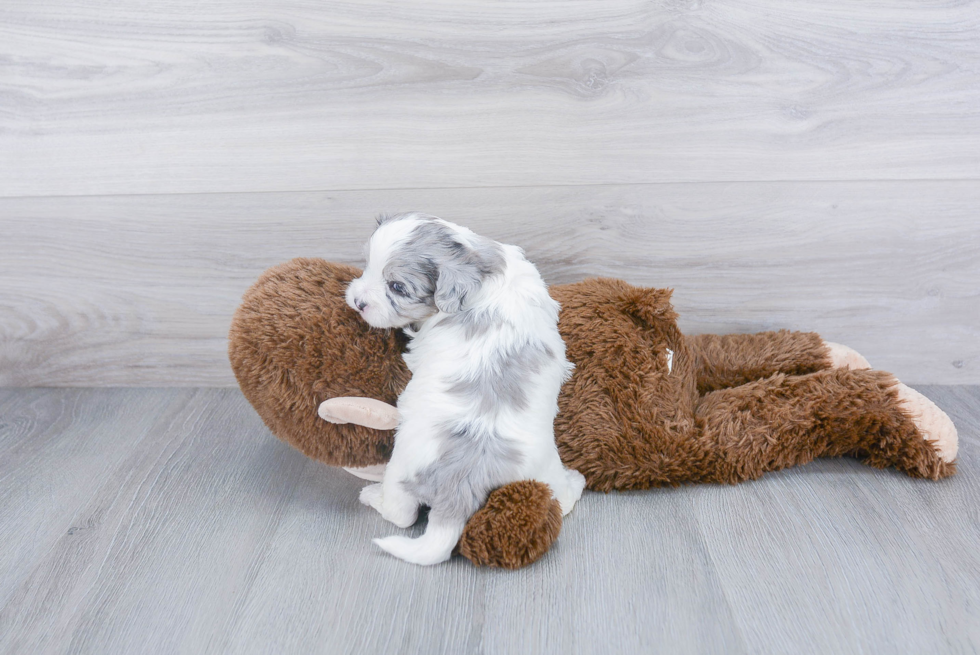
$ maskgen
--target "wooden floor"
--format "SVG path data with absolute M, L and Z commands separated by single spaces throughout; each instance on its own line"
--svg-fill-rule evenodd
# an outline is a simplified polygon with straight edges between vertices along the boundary
M 961 430 L 959 475 L 937 484 L 865 467 L 852 460 L 825 460 L 734 487 L 702 486 L 605 495 L 588 492 L 566 521 L 557 544 L 539 563 L 515 572 L 475 568 L 460 558 L 428 570 L 397 561 L 371 545 L 370 538 L 400 532 L 356 501 L 360 480 L 307 459 L 273 439 L 236 389 L 0 389 L 0 653 L 652 653 L 975 653 L 980 640 L 980 386 L 934 386 L 921 389 L 948 412 Z

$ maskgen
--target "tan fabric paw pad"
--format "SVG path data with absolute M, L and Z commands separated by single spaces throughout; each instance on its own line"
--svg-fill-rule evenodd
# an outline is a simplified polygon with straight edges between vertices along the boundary
M 824 345 L 829 349 L 832 364 L 831 368 L 845 368 L 853 370 L 868 369 L 872 368 L 869 362 L 859 353 L 855 350 L 847 346 L 836 343 L 824 341 Z
M 899 398 L 903 403 L 916 426 L 928 442 L 932 444 L 942 460 L 948 463 L 955 460 L 958 450 L 958 436 L 956 428 L 948 415 L 929 399 L 917 391 L 900 382 L 897 386 Z

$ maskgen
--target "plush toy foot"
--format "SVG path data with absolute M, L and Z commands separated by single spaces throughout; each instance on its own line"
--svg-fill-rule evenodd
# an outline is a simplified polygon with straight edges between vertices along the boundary
M 902 383 L 898 383 L 897 388 L 899 399 L 926 441 L 930 443 L 943 461 L 949 463 L 955 461 L 958 451 L 958 436 L 956 428 L 950 418 L 936 405 L 924 395 Z
M 828 348 L 831 360 L 831 368 L 845 368 L 853 370 L 868 369 L 872 368 L 869 362 L 859 353 L 850 347 L 836 343 L 824 341 L 824 345 Z

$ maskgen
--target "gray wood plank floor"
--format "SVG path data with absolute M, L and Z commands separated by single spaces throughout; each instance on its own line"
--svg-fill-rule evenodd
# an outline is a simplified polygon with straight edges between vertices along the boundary
M 476 569 L 462 559 L 424 570 L 393 559 L 372 546 L 370 538 L 397 531 L 357 502 L 358 479 L 307 459 L 272 438 L 236 389 L 0 389 L 0 653 L 232 652 L 237 653 L 637 653 L 641 652 L 808 653 L 844 652 L 975 653 L 980 643 L 980 386 L 921 387 L 952 416 L 961 433 L 960 474 L 940 483 L 912 480 L 893 471 L 876 471 L 851 460 L 823 460 L 734 487 L 700 486 L 607 495 L 588 493 L 568 518 L 553 550 L 534 566 L 515 572 Z

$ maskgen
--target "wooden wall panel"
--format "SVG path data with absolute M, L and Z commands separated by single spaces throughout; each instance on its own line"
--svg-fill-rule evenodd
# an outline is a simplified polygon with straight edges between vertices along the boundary
M 242 2 L 183 0 L 11 0 L 0 7 L 0 196 L 13 196 L 610 184 L 688 181 L 971 179 L 980 178 L 980 13 L 975 2 L 940 0 L 924 3 L 781 0 L 609 0 L 602 2 L 363 1 L 253 0 Z
M 572 282 L 591 275 L 616 276 L 641 285 L 673 287 L 683 329 L 689 332 L 753 331 L 778 328 L 809 329 L 859 349 L 877 366 L 917 383 L 980 383 L 980 186 L 973 182 L 727 183 L 476 189 L 458 189 L 4 199 L 0 205 L 0 385 L 234 385 L 225 356 L 227 324 L 243 292 L 265 268 L 294 256 L 314 256 L 358 264 L 376 212 L 421 209 L 467 225 L 495 239 L 522 245 L 550 283 Z

